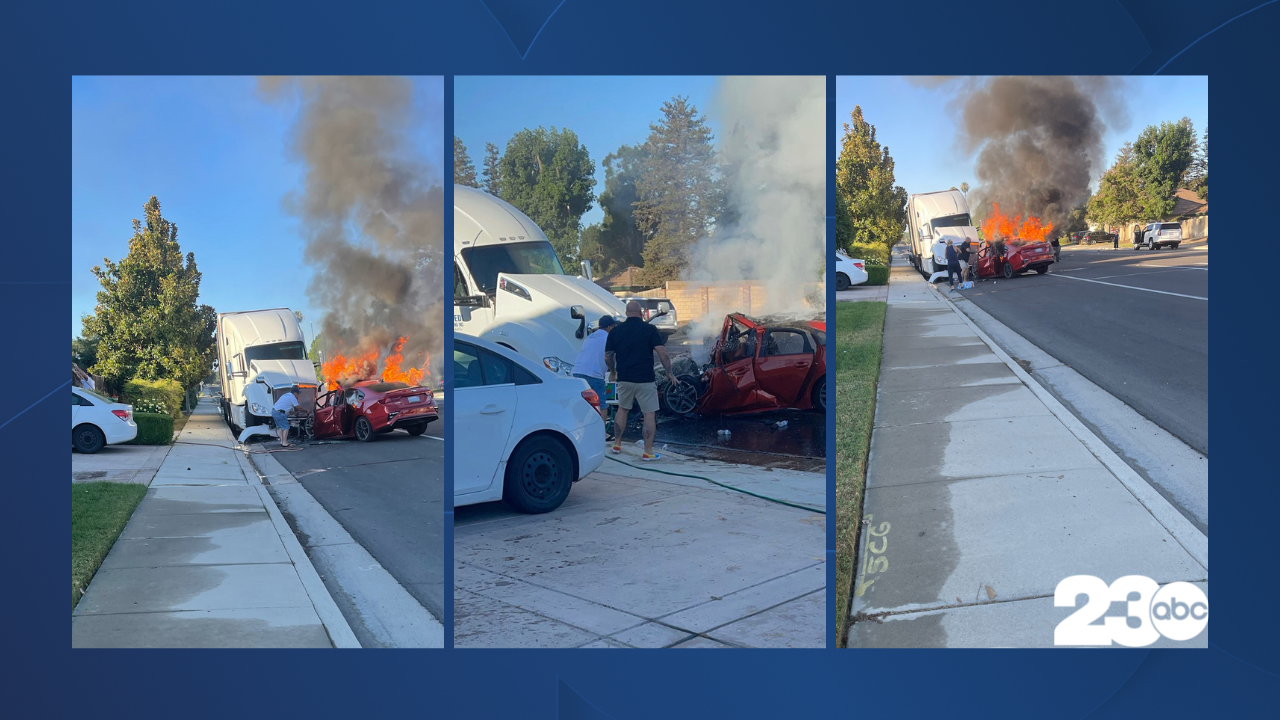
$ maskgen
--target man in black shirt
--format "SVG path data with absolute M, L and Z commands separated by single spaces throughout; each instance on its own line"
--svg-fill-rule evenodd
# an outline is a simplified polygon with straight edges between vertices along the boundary
M 962 283 L 970 281 L 970 265 L 972 253 L 971 245 L 971 241 L 967 239 L 959 246 L 958 254 L 962 271 Z
M 652 355 L 657 355 L 672 382 L 680 384 L 674 375 L 661 333 L 653 326 L 643 320 L 641 305 L 635 301 L 629 301 L 626 306 L 626 321 L 616 326 L 609 334 L 605 347 L 605 357 L 610 379 L 617 382 L 618 409 L 615 419 L 613 452 L 620 453 L 622 438 L 627 426 L 627 416 L 633 404 L 638 402 L 644 419 L 643 428 L 644 449 L 642 460 L 656 460 L 660 456 L 652 450 L 656 427 L 655 416 L 659 406 Z

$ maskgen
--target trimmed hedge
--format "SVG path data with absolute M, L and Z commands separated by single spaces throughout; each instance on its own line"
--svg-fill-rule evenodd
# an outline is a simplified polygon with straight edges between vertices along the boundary
M 868 279 L 863 285 L 883 285 L 887 284 L 889 276 L 889 268 L 886 266 L 866 265 L 865 269 L 868 275 Z
M 126 382 L 122 394 L 123 402 L 134 404 L 147 400 L 157 403 L 170 415 L 172 419 L 177 419 L 181 414 L 184 392 L 180 384 L 173 379 L 149 380 L 136 379 Z
M 172 442 L 174 430 L 174 419 L 167 414 L 145 413 L 134 413 L 134 419 L 138 427 L 138 432 L 136 437 L 130 444 L 145 445 L 166 445 Z
M 852 243 L 847 250 L 847 254 L 852 258 L 862 259 L 867 265 L 888 265 L 890 254 L 889 249 L 883 245 L 877 244 L 872 244 Z

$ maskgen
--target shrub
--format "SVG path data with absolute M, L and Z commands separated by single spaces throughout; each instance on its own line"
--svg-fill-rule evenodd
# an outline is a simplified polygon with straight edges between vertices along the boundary
M 868 285 L 883 285 L 887 284 L 889 276 L 889 268 L 885 266 L 867 265 L 865 268 L 868 274 L 868 280 L 863 284 Z
M 170 415 L 162 413 L 142 413 L 134 412 L 134 419 L 138 427 L 137 437 L 130 443 L 141 445 L 161 445 L 168 444 L 172 441 L 174 430 L 174 420 Z
M 173 419 L 180 417 L 184 392 L 180 384 L 173 379 L 150 380 L 134 379 L 126 383 L 122 395 L 125 402 L 135 405 L 135 410 L 145 401 L 157 401 L 163 409 L 159 411 L 169 414 Z M 147 406 L 153 408 L 154 404 Z
M 867 266 L 881 266 L 888 265 L 889 261 L 889 249 L 883 245 L 877 244 L 868 244 L 854 243 L 848 248 L 847 253 L 851 258 L 862 259 Z

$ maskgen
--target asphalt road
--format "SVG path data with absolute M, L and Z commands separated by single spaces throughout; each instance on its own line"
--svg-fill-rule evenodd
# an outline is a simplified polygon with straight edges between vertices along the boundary
M 432 422 L 426 434 L 416 438 L 398 430 L 367 443 L 350 440 L 327 441 L 309 445 L 303 451 L 278 453 L 274 456 L 343 527 L 416 599 L 437 618 L 443 618 L 443 499 L 444 495 L 442 421 Z
M 1047 275 L 1030 274 L 1008 280 L 984 281 L 962 295 L 1038 347 L 1063 362 L 1199 452 L 1208 456 L 1208 246 L 1184 247 L 1178 250 L 1136 251 L 1124 246 L 1120 250 L 1066 249 Z

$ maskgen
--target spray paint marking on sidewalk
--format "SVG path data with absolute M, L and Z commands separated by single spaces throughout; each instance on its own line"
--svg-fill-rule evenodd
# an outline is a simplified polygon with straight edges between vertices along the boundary
M 870 574 L 886 572 L 889 568 L 889 562 L 885 553 L 887 549 L 888 541 L 887 535 L 891 527 L 889 522 L 883 522 L 877 527 L 870 526 L 874 516 L 869 514 L 864 519 L 864 523 L 868 525 L 867 551 L 861 580 L 855 589 L 855 596 L 862 596 L 868 588 L 875 582 L 876 578 L 867 579 Z M 877 538 L 882 541 L 878 549 L 875 544 Z

